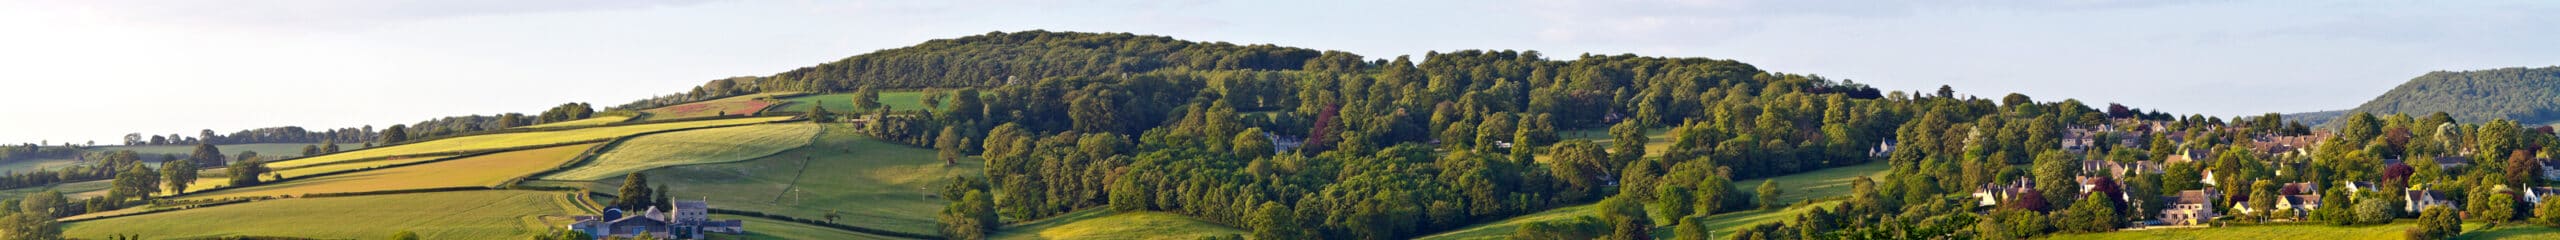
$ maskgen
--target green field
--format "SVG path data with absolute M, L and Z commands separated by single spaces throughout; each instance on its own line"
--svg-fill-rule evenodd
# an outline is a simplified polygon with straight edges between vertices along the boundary
M 296 157 L 300 157 L 304 146 L 318 145 L 320 143 L 260 143 L 258 144 L 238 144 L 214 145 L 227 157 L 232 157 L 244 151 L 252 151 L 257 152 L 259 156 L 277 159 Z M 160 155 L 166 154 L 175 155 L 182 158 L 193 153 L 195 145 L 152 145 L 150 146 L 115 146 L 97 147 L 89 151 L 96 152 L 123 150 L 131 150 L 141 154 L 146 161 L 155 162 L 160 160 Z M 363 143 L 339 143 L 341 151 L 347 151 L 362 148 Z
M 1869 163 L 1860 165 L 1841 167 L 1775 177 L 1766 179 L 1775 179 L 1781 188 L 1788 190 L 1779 198 L 1782 202 L 1795 203 L 1807 200 L 1819 200 L 1815 205 L 1824 206 L 1836 205 L 1836 197 L 1845 196 L 1850 189 L 1850 182 L 1860 176 L 1879 178 L 1889 171 L 1887 163 Z M 1534 222 L 1570 219 L 1581 216 L 1592 216 L 1591 203 L 1573 206 L 1563 207 L 1489 223 L 1463 228 L 1459 230 L 1421 237 L 1417 239 L 1498 239 L 1512 234 L 1519 225 Z M 1754 225 L 1792 219 L 1796 214 L 1811 210 L 1810 206 L 1792 206 L 1786 209 L 1752 210 L 1722 213 L 1708 217 L 1706 224 L 1717 232 L 1726 232 Z M 1746 189 L 1758 186 L 1762 179 L 1748 179 L 1734 182 L 1738 186 Z M 1667 216 L 1653 216 L 1655 224 L 1666 225 L 1675 223 Z
M 17 172 L 27 172 L 41 170 L 59 169 L 65 167 L 78 165 L 86 162 L 76 159 L 26 159 L 6 162 L 0 162 L 0 171 Z M 143 161 L 149 164 L 153 164 L 156 168 L 157 160 L 156 156 Z
M 648 113 L 647 119 L 652 120 L 680 119 L 719 116 L 727 115 L 742 116 L 753 115 L 771 105 L 781 103 L 770 97 L 789 93 L 769 93 L 767 94 L 753 94 L 673 105 L 644 110 L 641 112 Z
M 41 192 L 47 190 L 55 190 L 65 194 L 67 196 L 79 195 L 81 193 L 96 192 L 103 196 L 104 191 L 111 187 L 111 180 L 97 180 L 91 181 L 65 183 L 59 183 L 47 186 L 38 186 L 12 189 L 0 190 L 0 199 L 22 199 L 24 196 Z
M 855 112 L 852 103 L 852 93 L 834 93 L 832 94 L 817 94 L 786 98 L 785 104 L 775 111 L 798 112 L 804 112 L 821 103 L 829 111 L 838 113 Z M 905 110 L 924 109 L 925 105 L 921 101 L 923 91 L 882 91 L 878 100 L 884 105 L 897 110 Z M 945 105 L 950 102 L 946 98 Z
M 740 219 L 745 226 L 745 233 L 733 235 L 713 233 L 713 239 L 784 240 L 809 239 L 904 239 L 898 238 L 845 231 L 800 223 L 726 214 L 715 214 L 710 217 L 718 220 L 735 219 Z
M 696 127 L 747 124 L 783 120 L 791 117 L 764 117 L 663 123 L 575 129 L 565 130 L 478 135 L 448 138 L 422 142 L 368 149 L 269 163 L 270 168 L 282 169 L 393 156 L 492 150 L 528 146 L 598 140 L 626 136 L 646 132 Z
M 1150 211 L 1146 212 L 1117 213 L 1106 209 L 1092 209 L 1006 227 L 998 232 L 991 234 L 990 239 L 1197 239 L 1202 237 L 1228 235 L 1250 235 L 1247 231 L 1194 219 L 1176 214 Z
M 670 166 L 741 161 L 769 155 L 806 145 L 818 134 L 821 128 L 816 123 L 782 123 L 703 129 L 647 135 L 629 139 L 619 143 L 593 160 L 583 163 L 576 168 L 542 177 L 543 179 L 584 181 L 618 179 L 627 173 Z
M 671 188 L 676 199 L 709 199 L 715 208 L 753 211 L 810 219 L 821 219 L 828 210 L 842 211 L 841 224 L 919 234 L 936 233 L 936 215 L 948 202 L 926 194 L 946 184 L 951 176 L 981 174 L 982 161 L 973 158 L 960 160 L 958 165 L 947 165 L 936 158 L 933 150 L 878 141 L 860 134 L 849 124 L 826 124 L 820 137 L 810 145 L 773 155 L 739 162 L 677 166 L 644 171 L 653 184 L 665 184 Z M 620 187 L 621 178 L 563 184 L 546 181 L 545 185 L 583 186 L 596 191 L 609 193 Z
M 414 165 L 341 174 L 240 188 L 198 193 L 185 197 L 193 199 L 215 199 L 233 197 L 295 195 L 315 193 L 335 193 L 476 186 L 495 186 L 510 180 L 561 166 L 596 144 L 574 145 L 506 152 Z
M 596 116 L 585 119 L 575 120 L 560 122 L 549 123 L 520 127 L 521 128 L 537 128 L 560 127 L 576 127 L 595 126 L 623 122 L 628 120 L 632 117 L 626 116 Z
M 467 191 L 366 196 L 272 200 L 70 223 L 64 226 L 65 237 L 78 238 L 104 238 L 111 234 L 137 234 L 148 239 L 169 239 L 251 235 L 346 239 L 380 239 L 401 231 L 413 231 L 428 239 L 523 239 L 552 227 L 567 224 L 567 215 L 590 214 L 573 205 L 568 193 L 556 192 L 504 190 L 500 191 Z

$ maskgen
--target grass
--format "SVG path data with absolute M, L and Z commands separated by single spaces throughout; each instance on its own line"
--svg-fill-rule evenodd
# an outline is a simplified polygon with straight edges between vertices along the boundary
M 521 128 L 537 128 L 560 127 L 578 127 L 595 126 L 607 124 L 623 122 L 632 118 L 628 116 L 595 116 L 586 119 L 549 123 L 520 127 Z
M 496 186 L 509 180 L 560 166 L 596 144 L 575 145 L 505 152 L 413 165 L 294 180 L 285 182 L 200 193 L 186 197 L 193 199 L 212 199 L 232 197 L 292 195 L 316 193 L 334 193 L 477 186 Z
M 927 195 L 927 191 L 936 191 L 954 176 L 981 174 L 982 162 L 973 158 L 960 160 L 958 165 L 948 165 L 936 158 L 936 151 L 875 140 L 860 134 L 849 124 L 825 124 L 817 140 L 806 146 L 777 154 L 739 162 L 677 166 L 644 171 L 651 183 L 669 185 L 675 199 L 708 199 L 716 208 L 752 211 L 810 219 L 820 219 L 830 210 L 841 211 L 840 224 L 919 234 L 936 233 L 936 214 L 949 202 Z M 608 194 L 618 188 L 623 180 L 615 178 L 606 180 L 562 183 L 545 181 L 543 185 L 581 186 Z
M 1149 211 L 1141 212 L 1117 213 L 1104 208 L 1077 212 L 1042 220 L 1007 227 L 991 235 L 989 239 L 1196 239 L 1209 236 L 1240 235 L 1250 233 L 1243 230 L 1202 221 L 1176 214 Z
M 1831 199 L 1846 196 L 1850 189 L 1850 182 L 1861 176 L 1872 178 L 1882 177 L 1890 166 L 1880 162 L 1826 169 L 1769 178 L 1735 181 L 1736 185 L 1743 189 L 1755 188 L 1764 179 L 1774 179 L 1785 193 L 1780 195 L 1779 202 L 1796 203 L 1808 200 Z M 1582 216 L 1594 216 L 1590 210 L 1592 203 L 1558 208 L 1423 237 L 1417 239 L 1499 239 L 1513 233 L 1521 225 L 1526 223 L 1570 219 Z M 1735 211 L 1709 216 L 1705 223 L 1716 232 L 1726 232 L 1763 223 L 1769 223 L 1791 219 L 1797 214 L 1811 210 L 1813 206 L 1794 206 L 1784 209 Z M 1669 216 L 1653 216 L 1655 224 L 1666 225 L 1675 223 Z M 1813 204 L 1817 206 L 1837 205 L 1836 200 L 1826 200 Z
M 2416 220 L 2402 220 L 2391 224 L 2354 226 L 2334 226 L 2322 224 L 2286 224 L 2164 229 L 2081 234 L 2052 234 L 2049 239 L 2250 239 L 2266 240 L 2285 239 L 2401 239 L 2405 230 L 2416 226 Z M 2507 227 L 2489 232 L 2477 232 L 2481 224 L 2465 223 L 2466 232 L 2457 239 L 2550 239 L 2553 229 L 2538 227 Z M 2527 236 L 2543 236 L 2539 238 L 2532 238 Z
M 22 160 L 0 162 L 0 171 L 17 172 L 27 172 L 56 169 L 87 163 L 78 159 L 26 159 Z M 156 165 L 157 160 L 156 156 L 144 161 Z
M 2457 238 L 2462 239 L 2560 239 L 2560 228 L 2556 228 L 2520 223 L 2509 223 L 2493 229 L 2472 229 Z
M 576 168 L 542 177 L 553 180 L 594 180 L 617 179 L 627 173 L 669 166 L 740 161 L 773 154 L 807 145 L 821 129 L 816 123 L 786 123 L 782 124 L 765 124 L 684 131 L 641 136 L 618 143 L 610 150 Z
M 111 180 L 96 180 L 91 181 L 64 183 L 60 183 L 44 186 L 38 186 L 0 190 L 0 199 L 22 199 L 26 196 L 42 192 L 48 190 L 55 190 L 64 194 L 68 197 L 90 192 L 96 192 L 100 195 L 103 195 L 104 191 L 111 187 Z
M 492 134 L 448 138 L 415 143 L 344 152 L 293 160 L 270 162 L 268 166 L 277 169 L 285 169 L 393 156 L 470 151 L 480 151 L 539 145 L 608 139 L 652 131 L 711 126 L 745 124 L 782 120 L 790 117 L 764 117 L 663 123 L 531 132 Z
M 736 235 L 712 233 L 711 239 L 747 239 L 752 240 L 777 239 L 903 239 L 899 238 L 845 231 L 793 222 L 772 220 L 768 219 L 734 215 L 714 214 L 711 219 L 740 219 L 745 226 L 745 233 Z
M 784 105 L 776 111 L 799 112 L 806 112 L 813 106 L 823 105 L 828 111 L 840 113 L 857 112 L 852 104 L 852 93 L 834 93 L 832 94 L 817 94 L 794 97 L 784 99 Z M 884 105 L 893 109 L 902 110 L 925 109 L 925 105 L 921 101 L 924 91 L 882 91 L 878 100 Z M 943 104 L 947 105 L 951 102 L 946 99 Z
M 300 157 L 304 146 L 319 145 L 321 143 L 259 143 L 257 144 L 237 144 L 215 145 L 216 149 L 220 150 L 225 157 L 232 157 L 244 151 L 255 151 L 262 157 L 281 158 Z M 181 159 L 194 152 L 195 144 L 182 145 L 121 146 L 97 147 L 89 151 L 97 152 L 123 150 L 132 150 L 142 155 L 143 159 L 156 162 L 162 154 L 178 155 Z M 339 143 L 342 152 L 363 147 L 363 143 Z
M 590 214 L 574 206 L 566 192 L 495 190 L 273 200 L 69 223 L 63 229 L 67 238 L 103 238 L 111 234 L 135 234 L 152 239 L 200 238 L 226 236 L 282 236 L 333 239 L 380 239 L 401 231 L 413 231 L 428 239 L 524 239 L 547 229 L 567 223 L 567 215 Z
M 644 110 L 642 112 L 650 114 L 645 118 L 653 120 L 696 118 L 728 115 L 741 116 L 753 115 L 771 105 L 780 103 L 770 98 L 773 96 L 787 93 L 768 93 L 766 94 L 753 94 L 674 105 Z

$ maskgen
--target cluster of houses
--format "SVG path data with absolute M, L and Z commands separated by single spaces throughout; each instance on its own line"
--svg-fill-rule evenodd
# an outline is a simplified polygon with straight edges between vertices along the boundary
M 2129 216 L 2136 219 L 2148 218 L 2145 225 L 2196 225 L 2205 224 L 2225 214 L 2217 212 L 2216 200 L 2235 200 L 2212 187 L 2178 191 L 2171 194 L 2154 196 L 2146 193 L 2123 193 L 2115 197 L 2132 206 L 2140 206 L 2147 201 L 2161 201 L 2164 206 L 2156 216 Z M 2079 165 L 2083 175 L 2078 181 L 2083 192 L 2089 192 L 2100 184 L 2122 184 L 2103 180 L 2100 176 L 2122 179 L 2133 174 L 2163 174 L 2167 163 L 2211 161 L 2218 153 L 2212 148 L 2181 148 L 2177 153 L 2160 157 L 2158 162 L 2147 160 L 2126 163 L 2103 160 L 2084 160 Z M 2297 182 L 2284 184 L 2279 191 L 2281 196 L 2272 198 L 2252 198 L 2229 204 L 2228 210 L 2237 214 L 2257 214 L 2261 211 L 2295 214 L 2284 219 L 2299 219 L 2305 217 L 2313 210 L 2329 206 L 2322 203 L 2322 183 Z M 2069 128 L 2061 142 L 2064 150 L 2081 153 L 2110 144 L 2126 148 L 2139 148 L 2149 131 L 2116 131 L 2111 126 Z M 2324 131 L 2302 136 L 2260 136 L 2242 144 L 2254 153 L 2269 156 L 2302 156 L 2310 154 L 2313 145 L 2332 135 Z M 1997 206 L 2037 190 L 2034 181 L 2022 178 L 2013 181 L 1988 183 L 1977 186 L 1972 193 L 1980 206 Z M 2416 212 L 2434 206 L 2461 207 L 2443 192 L 2418 188 L 2402 189 L 2403 211 Z M 2522 200 L 2538 205 L 2543 198 L 2560 196 L 2560 191 L 2549 187 L 2537 187 L 2519 190 Z M 2368 182 L 2340 182 L 2335 186 L 2348 193 L 2385 191 Z M 2540 159 L 2541 177 L 2560 182 L 2560 161 Z M 2437 166 L 2447 169 L 2466 167 L 2473 162 L 2467 157 L 2440 157 L 2432 159 Z M 1870 155 L 1885 156 L 1895 147 L 1888 141 L 1868 151 Z M 2219 184 L 2210 169 L 2201 172 L 2200 182 L 2209 186 Z M 2174 142 L 2183 142 L 2187 136 L 2179 132 L 2163 132 L 2165 138 Z M 2254 209 L 2253 201 L 2274 201 L 2269 209 Z M 2148 122 L 2136 128 L 2166 128 L 2159 122 Z M 2096 135 L 2118 135 L 2117 141 L 2101 141 Z M 2402 164 L 2399 159 L 2386 159 L 2384 164 Z
M 688 200 L 675 201 L 671 209 L 664 211 L 652 206 L 637 214 L 627 214 L 619 209 L 607 209 L 600 215 L 573 216 L 574 223 L 567 226 L 571 229 L 592 235 L 599 239 L 622 239 L 635 238 L 645 235 L 657 239 L 701 239 L 704 232 L 721 233 L 743 233 L 743 224 L 741 220 L 713 220 L 708 218 L 708 201 Z

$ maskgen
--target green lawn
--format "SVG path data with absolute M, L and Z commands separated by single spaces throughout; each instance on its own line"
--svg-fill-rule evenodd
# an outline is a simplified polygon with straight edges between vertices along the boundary
M 1882 163 L 1869 163 L 1860 165 L 1841 167 L 1794 174 L 1764 179 L 1775 179 L 1781 188 L 1787 190 L 1780 198 L 1781 202 L 1795 203 L 1810 199 L 1831 199 L 1847 195 L 1851 181 L 1860 176 L 1879 178 L 1887 172 L 1889 165 Z M 1593 216 L 1590 210 L 1592 203 L 1558 208 L 1464 228 L 1459 230 L 1421 237 L 1417 239 L 1499 239 L 1512 233 L 1522 224 L 1545 221 L 1570 219 L 1581 216 Z M 1786 209 L 1738 211 L 1709 216 L 1706 224 L 1717 232 L 1724 232 L 1754 225 L 1792 219 L 1795 215 L 1813 209 L 1807 206 L 1793 206 Z M 1750 179 L 1735 182 L 1738 187 L 1747 188 L 1756 187 L 1763 179 Z M 1655 224 L 1666 225 L 1675 223 L 1667 216 L 1653 216 Z M 1826 206 L 1836 205 L 1836 200 L 1822 200 L 1814 205 Z
M 65 236 L 76 238 L 104 238 L 111 234 L 137 234 L 148 239 L 171 239 L 228 236 L 280 236 L 334 239 L 382 239 L 400 231 L 413 231 L 428 239 L 524 239 L 552 227 L 566 224 L 568 215 L 591 214 L 572 205 L 568 192 L 506 191 L 468 191 L 344 197 L 272 200 L 70 223 L 64 227 Z
M 183 197 L 191 199 L 215 199 L 233 197 L 292 195 L 316 193 L 335 193 L 479 186 L 495 186 L 512 179 L 559 167 L 597 143 L 564 146 L 497 153 L 421 164 L 293 180 L 285 182 L 199 193 Z
M 787 239 L 902 239 L 893 237 L 881 236 L 855 232 L 851 232 L 800 223 L 734 215 L 715 214 L 710 217 L 715 220 L 740 219 L 745 226 L 745 234 L 724 234 L 712 233 L 710 239 L 782 240 Z
M 821 129 L 816 123 L 779 123 L 692 130 L 648 135 L 624 140 L 593 160 L 582 163 L 577 168 L 541 177 L 545 179 L 584 181 L 618 179 L 627 173 L 669 166 L 740 161 L 769 155 L 807 145 Z
M 788 98 L 784 100 L 784 105 L 775 111 L 804 112 L 822 103 L 825 108 L 832 112 L 842 113 L 853 112 L 852 99 L 853 93 L 834 93 L 830 94 L 814 94 Z M 879 101 L 884 105 L 897 110 L 925 109 L 925 105 L 921 101 L 924 91 L 885 91 L 880 93 Z M 949 100 L 945 99 L 944 103 L 949 105 Z
M 989 239 L 1197 239 L 1203 237 L 1236 234 L 1241 235 L 1250 233 L 1244 230 L 1202 221 L 1175 214 L 1149 211 L 1145 212 L 1118 213 L 1106 209 L 1090 209 L 1045 219 L 1008 226 L 991 235 Z
M 2560 228 L 2556 228 L 2520 223 L 2509 223 L 2496 228 L 2484 230 L 2474 228 L 2457 238 L 2464 239 L 2560 239 Z
M 320 143 L 260 143 L 258 144 L 238 144 L 214 145 L 217 149 L 221 151 L 225 157 L 232 157 L 244 151 L 256 151 L 258 155 L 272 159 L 300 157 L 304 146 L 318 145 Z M 97 147 L 89 151 L 96 152 L 123 150 L 131 150 L 143 155 L 145 161 L 157 162 L 162 154 L 171 154 L 183 158 L 193 153 L 195 145 L 115 146 Z M 339 143 L 341 151 L 349 151 L 364 147 L 363 143 Z
M 960 160 L 958 165 L 948 165 L 937 159 L 933 150 L 878 141 L 861 135 L 849 124 L 826 124 L 819 138 L 807 146 L 764 157 L 738 162 L 677 166 L 644 171 L 653 184 L 664 184 L 673 189 L 675 199 L 709 199 L 715 208 L 754 211 L 810 219 L 821 219 L 828 210 L 842 211 L 842 224 L 918 234 L 935 234 L 936 215 L 948 202 L 926 194 L 946 184 L 951 176 L 981 174 L 982 161 L 973 158 Z M 618 189 L 623 179 L 610 178 L 596 181 L 566 183 L 547 181 L 539 185 L 585 186 L 594 191 L 610 193 Z

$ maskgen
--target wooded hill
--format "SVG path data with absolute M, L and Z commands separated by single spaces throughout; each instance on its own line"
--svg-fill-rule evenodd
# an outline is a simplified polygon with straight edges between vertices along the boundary
M 2347 113 L 2366 112 L 2382 115 L 2397 113 L 2416 115 L 2444 112 L 2461 122 L 2476 123 L 2501 118 L 2529 124 L 2547 124 L 2560 121 L 2560 66 L 2553 67 L 2527 68 L 2520 67 L 2465 71 L 2436 71 L 2414 78 L 2355 108 L 2346 110 Z

